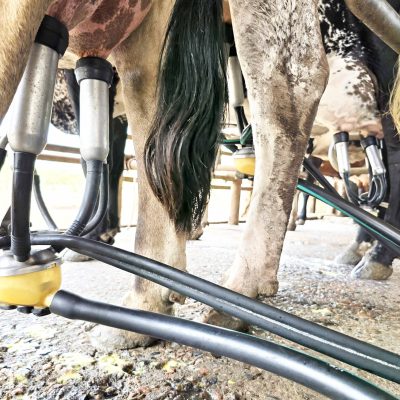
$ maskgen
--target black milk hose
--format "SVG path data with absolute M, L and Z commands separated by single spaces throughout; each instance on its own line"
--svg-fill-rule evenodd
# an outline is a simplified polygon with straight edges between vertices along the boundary
M 395 382 L 400 383 L 400 356 L 305 320 L 207 281 L 145 257 L 92 240 L 59 234 L 36 234 L 31 237 L 32 245 L 51 245 L 67 247 L 123 270 L 154 282 L 208 305 L 220 311 L 238 318 L 249 324 L 254 325 L 297 343 L 327 355 Z

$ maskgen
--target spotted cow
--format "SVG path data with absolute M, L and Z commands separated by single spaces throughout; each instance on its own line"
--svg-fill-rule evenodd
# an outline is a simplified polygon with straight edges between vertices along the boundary
M 384 159 L 389 177 L 388 209 L 380 212 L 385 221 L 396 227 L 400 225 L 400 196 L 398 180 L 400 169 L 400 141 L 392 118 L 389 112 L 389 103 L 397 68 L 397 54 L 392 50 L 358 20 L 346 7 L 343 0 L 328 1 L 320 0 L 320 7 L 322 18 L 321 29 L 328 58 L 334 57 L 343 60 L 347 63 L 341 67 L 341 71 L 354 71 L 354 64 L 358 70 L 358 80 L 347 85 L 344 89 L 353 105 L 359 102 L 363 109 L 354 117 L 359 118 L 365 134 L 379 134 L 383 132 L 386 145 Z M 360 252 L 360 246 L 363 241 L 372 241 L 366 231 L 360 230 L 355 241 L 347 248 L 345 252 L 337 257 L 337 262 L 357 264 L 352 272 L 354 277 L 368 279 L 387 279 L 392 273 L 391 264 L 396 255 L 378 241 L 364 257 Z M 400 11 L 400 0 L 389 0 L 390 5 L 398 12 Z M 339 114 L 346 107 L 352 108 L 352 104 L 339 102 L 338 106 Z M 351 126 L 337 126 L 343 130 L 351 130 Z M 373 84 L 374 90 L 368 89 Z M 371 98 L 371 94 L 375 96 L 376 100 Z

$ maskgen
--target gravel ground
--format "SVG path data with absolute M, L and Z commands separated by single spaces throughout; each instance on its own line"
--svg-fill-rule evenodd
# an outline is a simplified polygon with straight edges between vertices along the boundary
M 69 321 L 53 315 L 41 318 L 23 315 L 13 311 L 0 311 L 0 399 L 147 399 L 228 399 L 319 399 L 323 397 L 301 386 L 258 369 L 222 357 L 170 343 L 160 343 L 145 349 L 137 349 L 102 355 L 89 345 L 88 334 L 92 325 L 78 321 Z M 336 255 L 351 240 L 356 227 L 344 217 L 320 221 L 310 221 L 295 232 L 289 232 L 286 239 L 280 272 L 280 290 L 276 297 L 263 300 L 287 311 L 400 354 L 400 264 L 395 266 L 393 275 L 388 282 L 371 282 L 357 281 L 349 279 L 350 267 L 334 265 L 332 261 Z M 231 263 L 243 226 L 211 225 L 200 240 L 188 244 L 189 271 L 218 283 Z M 126 274 L 98 262 L 83 263 L 64 263 L 63 287 L 90 298 L 117 304 L 122 294 L 129 290 L 131 280 Z M 191 319 L 199 318 L 205 307 L 189 299 L 184 306 L 179 307 L 178 315 Z M 400 397 L 400 386 L 353 369 L 357 374 L 385 388 Z M 134 231 L 128 228 L 118 236 L 117 246 L 130 249 Z M 281 339 L 257 330 L 252 331 L 257 335 L 273 339 L 285 343 Z M 111 282 L 105 288 L 104 282 Z

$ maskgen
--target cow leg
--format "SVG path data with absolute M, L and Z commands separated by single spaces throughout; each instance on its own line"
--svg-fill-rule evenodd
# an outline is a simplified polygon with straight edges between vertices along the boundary
M 252 115 L 253 135 L 257 160 L 252 201 L 247 222 L 235 260 L 225 284 L 228 288 L 254 298 L 258 295 L 273 295 L 278 291 L 277 270 L 295 189 L 299 168 L 303 158 L 319 102 L 325 87 L 328 75 L 328 67 L 321 39 L 316 1 L 302 0 L 291 2 L 250 0 L 230 0 L 237 50 L 247 85 Z M 224 318 L 213 311 L 208 317 L 208 322 L 226 324 Z
M 400 227 L 400 187 L 399 183 L 400 169 L 400 140 L 390 115 L 386 114 L 382 119 L 385 137 L 387 152 L 387 166 L 389 177 L 389 198 L 388 200 L 389 206 L 385 213 L 384 220 L 395 227 Z M 352 271 L 352 276 L 361 279 L 386 280 L 392 275 L 393 271 L 391 265 L 396 255 L 394 252 L 384 246 L 381 242 L 377 241 L 371 250 L 361 260 Z
M 135 252 L 178 268 L 184 271 L 186 264 L 185 247 L 186 237 L 182 234 L 177 234 L 175 228 L 168 215 L 149 187 L 144 170 L 143 159 L 144 146 L 153 116 L 155 101 L 155 88 L 160 50 L 164 35 L 167 19 L 170 13 L 171 1 L 159 1 L 154 3 L 150 12 L 142 24 L 113 54 L 114 60 L 122 83 L 125 106 L 129 125 L 132 131 L 137 163 L 139 208 L 138 223 L 135 240 Z M 167 314 L 172 313 L 174 302 L 184 302 L 183 297 L 149 281 L 135 277 L 132 290 L 127 293 L 123 301 L 123 306 Z M 136 334 L 103 327 L 96 327 L 91 339 L 94 345 L 103 349 L 127 348 L 151 344 L 151 338 Z M 165 15 L 165 20 L 160 19 Z
M 118 200 L 119 182 L 123 172 L 124 166 L 124 153 L 127 136 L 127 122 L 125 118 L 120 116 L 113 119 L 112 123 L 113 129 L 113 137 L 110 138 L 113 144 L 112 149 L 112 165 L 110 170 L 109 195 L 108 215 L 109 217 L 109 230 L 108 234 L 112 239 L 120 230 L 120 225 L 118 205 Z
M 300 210 L 297 216 L 296 225 L 304 225 L 306 220 L 307 220 L 307 207 L 308 201 L 310 196 L 309 195 L 305 193 L 301 193 L 300 198 L 301 198 L 300 205 L 301 205 L 299 208 Z M 309 158 L 310 163 L 314 165 L 314 167 L 318 169 L 321 167 L 323 160 L 319 158 L 310 155 Z M 315 180 L 311 174 L 307 172 L 306 176 L 306 180 L 311 183 L 315 183 Z
M 300 196 L 301 199 L 300 203 L 299 212 L 296 221 L 296 225 L 304 225 L 307 218 L 307 204 L 309 197 L 309 195 L 305 193 L 301 193 Z
M 301 199 L 299 208 L 300 210 L 297 215 L 296 224 L 297 225 L 303 225 L 306 223 L 307 217 L 307 207 L 308 199 L 311 197 L 306 193 L 301 193 L 299 196 L 300 200 Z M 314 165 L 315 168 L 319 168 L 322 164 L 322 160 L 321 159 L 316 157 L 310 156 L 309 159 L 310 163 Z M 315 183 L 315 180 L 312 175 L 308 172 L 307 173 L 306 178 L 307 182 L 314 183 Z
M 298 205 L 301 194 L 298 190 L 294 196 L 292 204 L 292 207 L 287 228 L 287 231 L 295 231 L 296 229 L 296 222 L 298 214 Z
M 20 1 L 2 1 L 0 4 L 0 37 L 7 40 L 2 40 L 0 46 L 0 120 L 3 118 L 11 102 L 20 80 L 27 62 L 30 49 L 34 41 L 36 33 L 48 7 L 52 0 L 22 0 Z
M 357 234 L 356 239 L 351 243 L 335 258 L 334 262 L 337 264 L 351 265 L 356 266 L 361 260 L 363 258 L 364 252 L 361 246 L 364 243 L 372 243 L 372 238 L 365 229 L 359 226 Z
M 385 163 L 388 171 L 389 179 L 389 195 L 388 200 L 389 206 L 385 213 L 384 220 L 390 224 L 398 228 L 400 225 L 400 204 L 399 200 L 400 194 L 399 178 L 400 174 L 400 140 L 392 117 L 388 112 L 388 106 L 390 98 L 390 93 L 393 89 L 394 73 L 396 66 L 398 57 L 396 53 L 377 38 L 372 37 L 372 39 L 376 55 L 368 66 L 376 76 L 379 85 L 378 98 L 378 106 L 383 115 L 382 120 L 382 124 L 386 146 L 387 153 L 385 159 Z M 389 278 L 393 271 L 391 265 L 396 255 L 389 249 L 385 248 L 383 244 L 378 241 L 353 270 L 352 275 L 357 278 L 364 279 L 384 280 Z M 399 115 L 395 113 L 396 120 Z

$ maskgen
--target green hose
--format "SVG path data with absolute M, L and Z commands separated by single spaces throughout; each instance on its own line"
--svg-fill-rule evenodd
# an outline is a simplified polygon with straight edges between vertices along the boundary
M 297 189 L 312 196 L 329 205 L 352 219 L 379 238 L 383 240 L 388 246 L 399 254 L 400 254 L 400 241 L 389 237 L 385 235 L 381 232 L 370 225 L 369 224 L 350 212 L 346 210 L 332 200 L 331 200 L 323 196 L 323 189 L 321 189 L 304 181 L 299 179 L 299 181 L 297 185 Z M 399 232 L 396 232 L 393 228 L 386 225 L 385 229 L 391 231 L 391 236 L 399 236 Z M 350 204 L 348 205 L 352 208 L 356 206 Z M 327 194 L 327 197 L 334 197 L 331 195 Z M 383 227 L 383 222 L 378 221 Z

